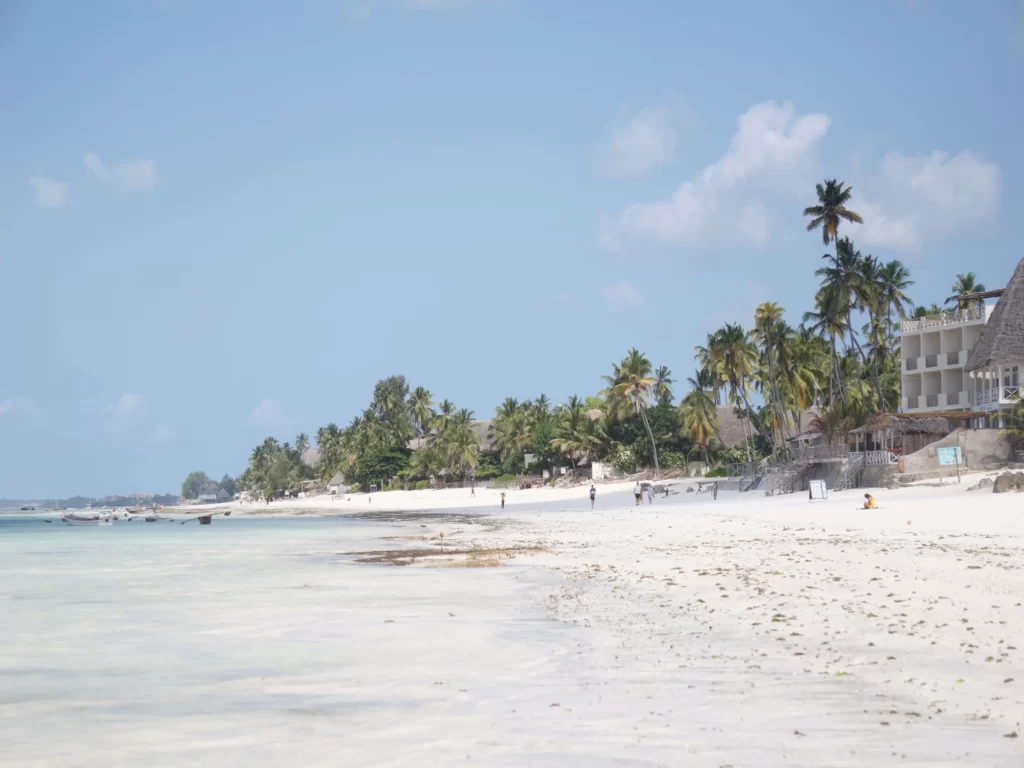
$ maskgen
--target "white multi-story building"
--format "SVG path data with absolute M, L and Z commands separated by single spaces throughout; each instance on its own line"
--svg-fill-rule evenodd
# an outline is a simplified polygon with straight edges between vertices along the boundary
M 1004 427 L 1003 412 L 1015 406 L 1021 394 L 1020 374 L 1024 368 L 1024 261 L 1022 259 L 1005 290 L 981 295 L 963 308 L 921 318 L 902 320 L 901 325 L 901 370 L 904 413 L 968 411 L 986 416 L 975 416 L 972 421 L 974 426 Z M 984 305 L 983 295 L 1000 296 L 997 305 Z
M 903 411 L 909 413 L 934 411 L 969 410 L 973 408 L 973 382 L 964 369 L 969 353 L 977 343 L 994 307 L 978 303 L 964 309 L 953 310 L 921 318 L 902 320 L 901 325 L 901 363 Z

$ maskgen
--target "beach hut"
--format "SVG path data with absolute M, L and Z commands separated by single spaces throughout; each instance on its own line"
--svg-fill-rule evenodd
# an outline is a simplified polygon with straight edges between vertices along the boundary
M 940 416 L 915 416 L 903 414 L 880 413 L 872 415 L 863 426 L 850 430 L 847 434 L 850 459 L 863 459 L 865 464 L 873 465 L 897 464 L 901 456 L 915 452 L 950 434 L 952 430 L 947 419 Z
M 345 492 L 345 479 L 342 471 L 337 471 L 328 482 L 327 485 L 328 493 L 336 495 Z
M 215 482 L 210 481 L 203 487 L 198 496 L 197 503 L 206 504 L 217 503 L 218 499 L 218 495 L 221 490 Z

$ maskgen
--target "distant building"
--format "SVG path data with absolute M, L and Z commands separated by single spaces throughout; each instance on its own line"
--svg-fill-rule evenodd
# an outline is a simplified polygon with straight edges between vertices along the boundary
M 201 489 L 197 499 L 198 503 L 205 504 L 218 502 L 218 495 L 223 492 L 215 482 L 210 481 Z
M 344 492 L 345 487 L 345 479 L 342 472 L 339 471 L 328 481 L 327 486 L 328 492 L 336 495 Z
M 906 319 L 901 322 L 901 370 L 903 397 L 902 408 L 908 414 L 929 413 L 970 416 L 972 427 L 1005 427 L 1006 412 L 1013 407 L 1021 393 L 1020 374 L 1024 364 L 1024 259 L 1018 265 L 1006 288 L 960 297 L 959 308 L 920 318 Z M 984 305 L 984 299 L 999 297 L 996 305 Z

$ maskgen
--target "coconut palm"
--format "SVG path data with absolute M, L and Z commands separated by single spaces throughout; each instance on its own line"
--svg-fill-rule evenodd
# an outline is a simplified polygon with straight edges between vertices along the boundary
M 837 339 L 843 339 L 847 330 L 846 317 L 846 306 L 848 302 L 839 291 L 829 286 L 822 286 L 815 296 L 815 311 L 805 312 L 803 316 L 803 323 L 812 322 L 811 329 L 829 342 L 829 402 L 834 402 L 838 393 L 841 399 L 846 400 L 845 389 L 839 385 Z
M 907 311 L 913 307 L 912 302 L 905 292 L 914 283 L 909 279 L 910 273 L 899 260 L 888 261 L 881 269 L 880 280 L 880 292 L 887 323 L 886 328 L 893 365 L 898 368 L 899 364 L 895 355 L 895 346 L 893 336 L 893 323 L 892 314 L 894 309 L 900 319 L 905 318 Z
M 956 279 L 951 288 L 953 295 L 949 296 L 945 301 L 946 305 L 958 302 L 962 296 L 983 292 L 986 290 L 985 286 L 978 282 L 974 272 L 969 272 L 965 274 L 957 274 Z M 977 303 L 984 304 L 983 300 Z
M 742 413 L 757 429 L 770 448 L 774 453 L 774 442 L 757 419 L 749 401 L 748 390 L 756 368 L 758 354 L 757 349 L 747 333 L 740 324 L 727 323 L 724 327 L 715 333 L 710 353 L 710 363 L 715 371 L 728 382 L 730 398 L 734 405 L 742 405 Z
M 593 419 L 588 415 L 585 403 L 575 395 L 570 397 L 566 405 L 559 410 L 554 429 L 554 436 L 551 441 L 551 447 L 565 455 L 575 469 L 578 462 L 592 456 L 599 447 L 604 436 L 598 419 Z
M 295 442 L 295 449 L 300 456 L 309 448 L 309 439 L 307 434 L 301 431 L 297 436 Z
M 671 404 L 673 393 L 673 388 L 674 380 L 671 376 L 672 372 L 667 366 L 660 366 L 654 373 L 655 382 L 653 391 L 655 397 L 659 404 Z
M 852 187 L 845 187 L 843 183 L 833 179 L 815 186 L 818 204 L 804 209 L 803 215 L 811 218 L 807 225 L 807 231 L 821 230 L 824 244 L 838 243 L 838 231 L 841 222 L 863 223 L 861 216 L 847 207 L 852 197 Z
M 423 387 L 416 387 L 409 396 L 407 403 L 408 415 L 416 427 L 420 435 L 425 435 L 429 429 L 434 416 L 432 396 L 431 392 Z
M 754 336 L 761 344 L 761 359 L 767 363 L 768 372 L 767 381 L 771 396 L 770 404 L 773 414 L 772 421 L 779 427 L 780 433 L 783 428 L 788 432 L 789 426 L 784 412 L 778 384 L 776 360 L 788 329 L 783 320 L 784 311 L 780 305 L 774 302 L 764 302 L 756 308 Z
M 657 382 L 652 375 L 652 367 L 649 359 L 633 347 L 619 365 L 614 367 L 614 374 L 610 392 L 611 399 L 618 403 L 625 402 L 629 404 L 633 412 L 640 417 L 651 442 L 655 474 L 655 479 L 660 478 L 660 469 L 656 444 L 646 413 L 647 400 L 652 396 Z
M 680 412 L 683 434 L 687 436 L 693 444 L 695 450 L 703 450 L 705 465 L 710 468 L 709 451 L 709 445 L 713 434 L 717 436 L 717 411 L 708 409 L 709 401 L 705 391 L 695 388 L 683 398 L 680 408 Z
M 515 398 L 507 397 L 502 404 L 496 409 L 493 424 L 495 443 L 504 462 L 515 455 L 522 455 L 531 444 L 531 424 L 530 413 L 531 409 L 529 403 L 521 403 Z

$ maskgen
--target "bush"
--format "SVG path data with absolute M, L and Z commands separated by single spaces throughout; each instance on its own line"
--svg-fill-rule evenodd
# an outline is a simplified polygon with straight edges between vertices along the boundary
M 719 466 L 714 468 L 705 474 L 705 477 L 728 477 L 728 472 L 727 467 Z
M 349 493 L 359 493 L 361 489 L 360 483 L 353 483 L 349 488 Z
M 659 463 L 662 468 L 670 469 L 687 469 L 687 461 L 684 453 L 673 451 L 666 451 L 659 455 Z
M 636 471 L 637 461 L 635 453 L 631 448 L 620 445 L 616 450 L 612 459 L 612 463 L 615 469 L 624 474 L 631 474 Z
M 413 485 L 413 490 L 424 490 L 430 488 L 430 482 L 427 480 L 416 481 Z
M 518 479 L 515 475 L 506 473 L 497 478 L 498 482 L 514 482 Z

